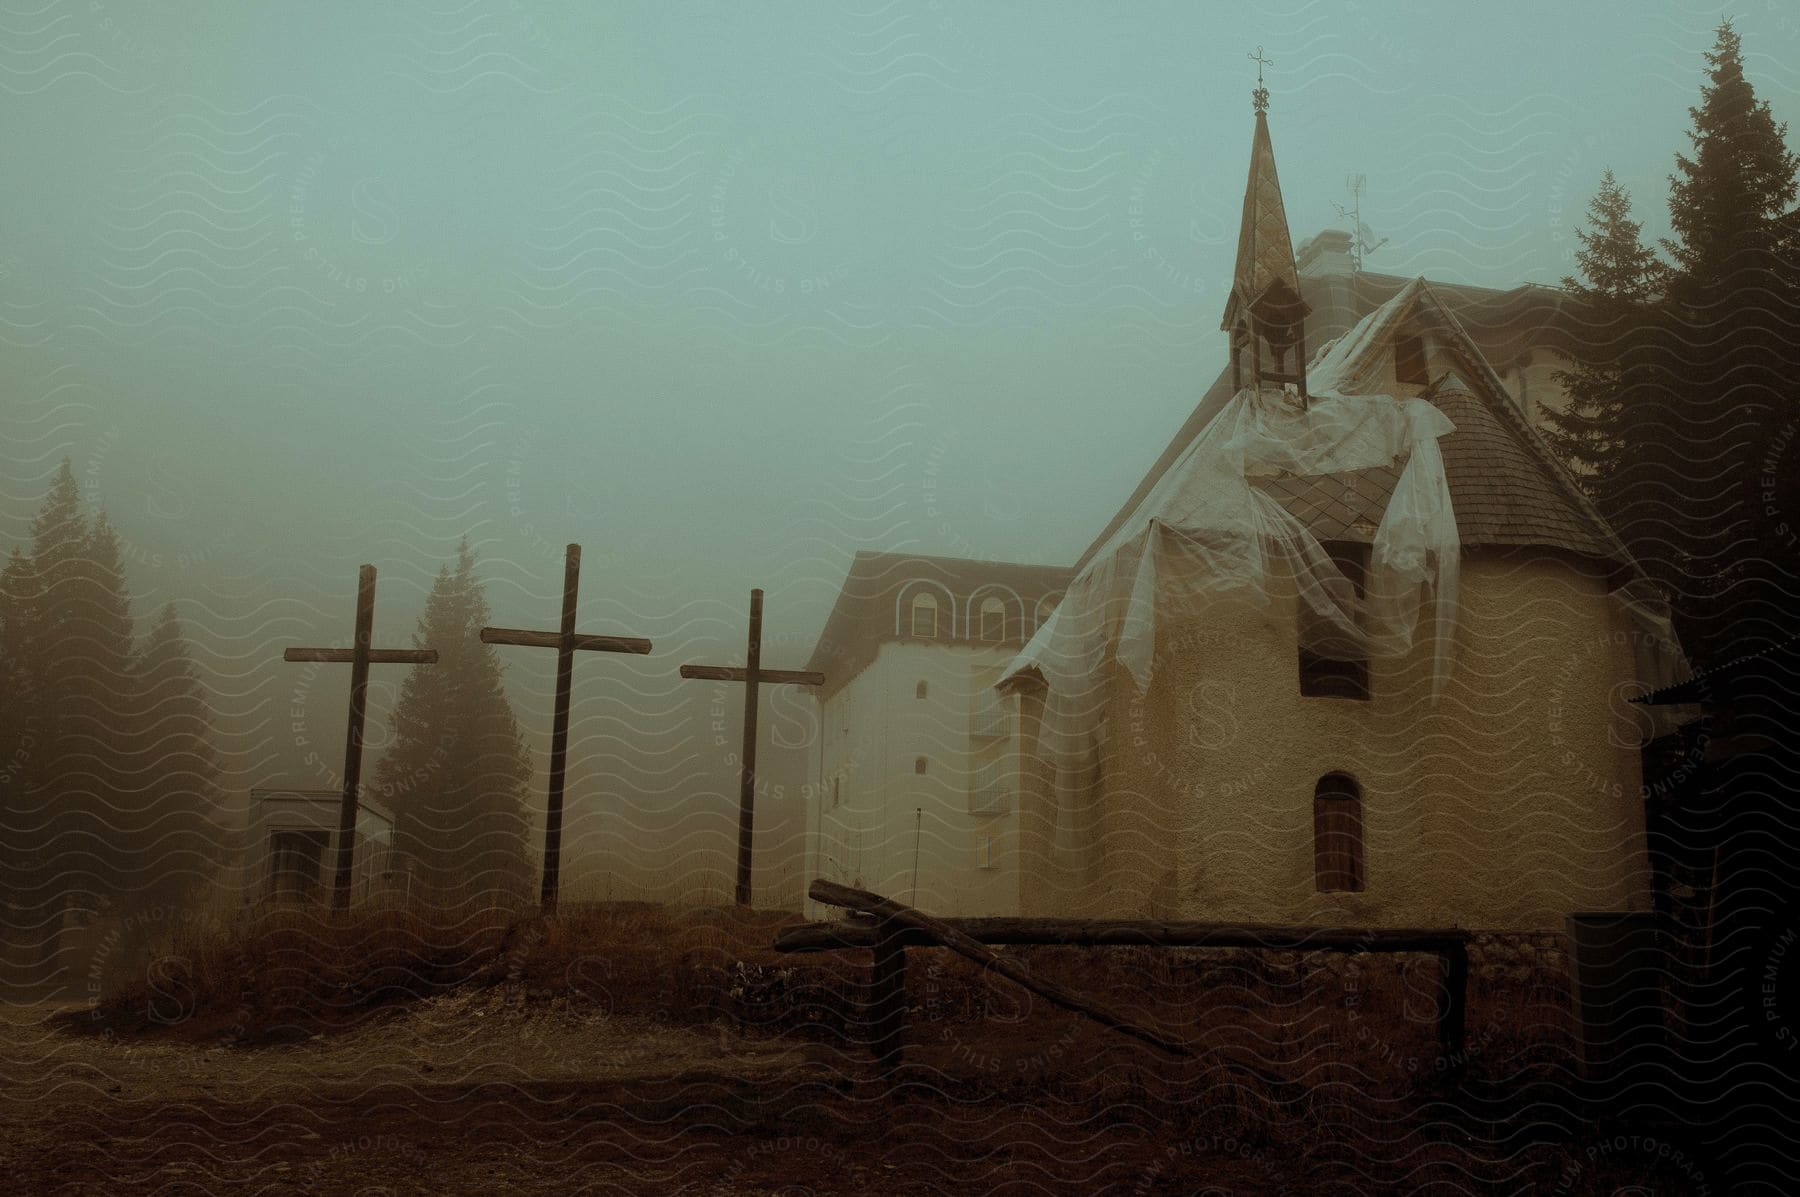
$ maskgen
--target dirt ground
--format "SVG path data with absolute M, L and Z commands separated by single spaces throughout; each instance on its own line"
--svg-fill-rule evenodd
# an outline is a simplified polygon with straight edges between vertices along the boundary
M 1395 1119 L 1393 1135 L 1349 1142 L 1326 1106 L 1304 1116 L 1305 1139 L 1273 1143 L 1246 1132 L 1246 1110 L 1210 1095 L 1179 1130 L 1133 1103 L 1062 1099 L 1023 1071 L 1012 1086 L 967 1075 L 1013 1069 L 977 1042 L 921 1048 L 914 1083 L 896 1090 L 875 1079 L 866 1057 L 819 1044 L 742 1037 L 722 1025 L 695 1029 L 534 1004 L 490 988 L 394 1007 L 354 1028 L 281 1046 L 236 1046 L 221 1038 L 119 1037 L 82 1025 L 86 1009 L 45 1003 L 5 1007 L 0 1023 L 0 1162 L 8 1193 L 307 1194 L 519 1193 L 724 1194 L 1096 1193 L 1613 1192 L 1631 1160 L 1472 1131 L 1458 1121 Z M 1660 1192 L 1688 1192 L 1665 1161 L 1655 1167 Z M 1125 1074 L 1142 1058 L 1127 1049 L 1106 1059 Z M 1091 1064 L 1062 1057 L 1056 1067 L 1080 1072 Z
M 1087 1162 L 1080 1178 L 1051 1176 L 1042 1158 L 1014 1161 L 985 1147 L 972 1152 L 954 1124 L 908 1134 L 895 1106 L 857 1116 L 855 1074 L 860 1064 L 826 1050 L 745 1039 L 718 1028 L 692 1031 L 631 1019 L 520 1012 L 484 995 L 457 995 L 407 1007 L 354 1030 L 289 1045 L 251 1048 L 71 1032 L 55 1024 L 71 1010 L 50 1004 L 10 1007 L 0 1023 L 0 1070 L 5 1074 L 0 1160 L 9 1193 L 296 1193 L 327 1194 L 496 1193 L 821 1194 L 995 1189 L 1015 1164 L 1036 1179 L 1033 1191 L 1107 1188 L 1106 1160 Z M 1036 1157 L 1029 1111 L 1012 1111 L 1011 1142 L 1020 1155 Z M 1121 1144 L 1101 1156 L 1142 1154 L 1143 1135 L 1126 1133 Z

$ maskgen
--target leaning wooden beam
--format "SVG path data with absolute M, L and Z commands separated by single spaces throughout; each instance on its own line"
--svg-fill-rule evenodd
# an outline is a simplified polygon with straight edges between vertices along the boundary
M 937 921 L 978 942 L 988 944 L 1141 945 L 1171 947 L 1252 948 L 1299 951 L 1447 953 L 1468 943 L 1469 933 L 1455 929 L 1365 929 L 1172 921 L 996 917 L 992 918 L 950 918 Z M 872 948 L 878 936 L 877 923 L 865 919 L 843 922 L 801 924 L 781 929 L 774 943 L 775 950 L 787 952 Z M 929 946 L 935 940 L 915 928 L 905 933 L 906 946 Z
M 1034 977 L 1018 964 L 994 952 L 957 928 L 905 905 L 873 893 L 818 879 L 809 887 L 809 896 L 815 901 L 852 910 L 865 911 L 891 925 L 930 935 L 930 942 L 946 947 L 996 972 L 1062 1008 L 1083 1015 L 1107 1027 L 1150 1044 L 1171 1055 L 1185 1057 L 1194 1054 L 1189 1044 L 1097 1006 L 1065 987 Z

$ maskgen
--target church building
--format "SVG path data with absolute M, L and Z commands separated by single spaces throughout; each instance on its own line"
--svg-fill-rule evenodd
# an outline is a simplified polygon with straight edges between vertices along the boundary
M 809 830 L 808 875 L 862 884 L 934 913 L 1188 918 L 1276 923 L 1560 930 L 1569 913 L 1648 909 L 1650 894 L 1639 751 L 1646 729 L 1629 698 L 1683 674 L 1660 596 L 1534 429 L 1544 409 L 1565 401 L 1553 378 L 1580 330 L 1560 291 L 1535 286 L 1503 291 L 1363 273 L 1351 264 L 1344 234 L 1322 233 L 1294 256 L 1260 87 L 1237 256 L 1222 323 L 1230 360 L 1161 456 L 1071 569 L 1012 577 L 1021 616 L 995 640 L 976 635 L 985 599 L 953 589 L 930 605 L 961 620 L 942 643 L 919 644 L 910 594 L 881 585 L 883 555 L 860 554 L 820 649 L 849 628 L 850 610 L 895 621 L 887 674 L 838 668 Z M 928 559 L 943 577 L 981 578 L 978 563 Z M 934 780 L 932 742 L 963 754 Z M 951 789 L 971 804 L 952 820 Z

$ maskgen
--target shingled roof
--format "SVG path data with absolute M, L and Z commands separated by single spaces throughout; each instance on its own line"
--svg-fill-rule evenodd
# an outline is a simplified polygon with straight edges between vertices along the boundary
M 1430 329 L 1440 337 L 1459 368 L 1440 374 L 1421 396 L 1447 414 L 1456 429 L 1439 440 L 1459 538 L 1464 547 L 1534 547 L 1560 550 L 1605 563 L 1618 582 L 1637 571 L 1631 557 L 1579 489 L 1574 479 L 1523 417 L 1480 350 L 1430 283 L 1416 278 L 1344 334 L 1341 344 L 1357 346 L 1352 354 L 1339 354 L 1331 377 L 1319 379 L 1322 386 L 1343 384 L 1360 394 L 1371 366 L 1401 326 Z M 1281 475 L 1254 479 L 1252 484 L 1276 499 L 1322 540 L 1371 541 L 1406 462 L 1404 458 L 1380 467 L 1325 475 Z
M 1516 546 L 1560 549 L 1609 564 L 1618 582 L 1639 571 L 1632 557 L 1583 492 L 1570 471 L 1531 427 L 1480 350 L 1430 284 L 1419 279 L 1417 315 L 1428 318 L 1468 373 L 1467 381 L 1454 372 L 1436 379 L 1424 396 L 1441 409 L 1457 428 L 1439 441 L 1460 539 L 1465 546 Z
M 1459 284 L 1429 283 L 1432 303 L 1443 310 L 1482 368 L 1467 370 L 1468 375 L 1485 374 L 1504 399 L 1505 389 L 1487 364 L 1492 361 L 1509 362 L 1538 345 L 1568 351 L 1579 323 L 1571 318 L 1567 295 L 1554 289 L 1531 285 L 1502 290 Z M 1307 321 L 1309 341 L 1319 345 L 1342 335 L 1420 280 L 1361 270 L 1353 274 L 1300 275 L 1302 291 L 1314 311 Z M 1233 395 L 1230 368 L 1223 368 L 1111 520 L 1103 527 L 1075 564 L 1076 571 L 1085 567 L 1139 505 L 1185 449 Z M 1523 428 L 1535 440 L 1537 434 Z

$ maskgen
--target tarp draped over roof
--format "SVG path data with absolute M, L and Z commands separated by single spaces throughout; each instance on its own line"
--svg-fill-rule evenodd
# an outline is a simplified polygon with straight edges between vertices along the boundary
M 1140 692 L 1151 684 L 1158 623 L 1192 616 L 1223 597 L 1266 606 L 1272 577 L 1290 578 L 1302 603 L 1358 654 L 1393 655 L 1410 650 L 1424 599 L 1436 640 L 1436 681 L 1447 676 L 1454 625 L 1460 545 L 1438 440 L 1455 429 L 1450 419 L 1426 400 L 1350 391 L 1374 374 L 1388 343 L 1381 335 L 1414 300 L 1410 287 L 1322 352 L 1310 372 L 1315 379 L 1311 404 L 1303 410 L 1291 388 L 1244 388 L 1210 421 L 1077 577 L 1057 610 L 1008 668 L 1007 679 L 1033 673 L 1047 686 L 1042 747 L 1057 769 L 1060 788 L 1078 788 L 1096 761 L 1109 655 L 1129 672 Z M 1315 477 L 1398 468 L 1398 474 L 1372 537 L 1365 598 L 1359 603 L 1354 588 L 1306 525 L 1260 483 L 1291 477 Z
M 1072 795 L 1085 791 L 1097 758 L 1109 659 L 1116 659 L 1142 692 L 1152 681 L 1158 624 L 1191 618 L 1223 598 L 1266 607 L 1272 578 L 1290 579 L 1301 601 L 1338 642 L 1371 657 L 1404 655 L 1421 633 L 1432 638 L 1434 696 L 1448 676 L 1457 615 L 1458 570 L 1463 542 L 1542 545 L 1633 568 L 1627 553 L 1516 413 L 1482 357 L 1418 278 L 1318 353 L 1310 368 L 1312 403 L 1303 411 L 1290 388 L 1241 389 L 1212 417 L 1076 575 L 1059 607 L 1006 670 L 1004 681 L 1033 676 L 1046 686 L 1041 749 L 1058 774 L 1060 844 L 1071 848 Z M 1369 392 L 1390 372 L 1396 332 L 1421 314 L 1436 323 L 1483 390 L 1480 396 L 1455 372 L 1440 378 L 1422 399 Z M 1655 595 L 1633 583 L 1618 592 L 1655 649 L 1641 666 L 1649 683 L 1684 668 Z M 1321 536 L 1371 543 L 1363 600 L 1320 543 Z M 1452 493 L 1477 505 L 1473 521 L 1453 509 Z

